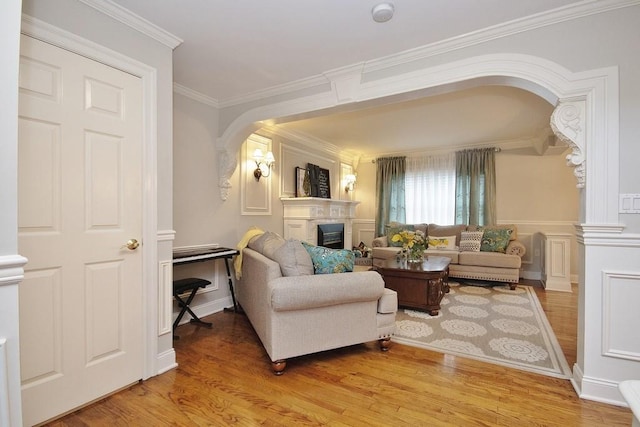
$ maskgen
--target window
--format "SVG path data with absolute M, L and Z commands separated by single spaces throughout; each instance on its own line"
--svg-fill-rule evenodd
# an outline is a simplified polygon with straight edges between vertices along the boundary
M 420 223 L 453 224 L 455 219 L 456 165 L 455 153 L 445 154 L 446 155 L 406 158 L 405 188 L 406 222 L 411 224 Z

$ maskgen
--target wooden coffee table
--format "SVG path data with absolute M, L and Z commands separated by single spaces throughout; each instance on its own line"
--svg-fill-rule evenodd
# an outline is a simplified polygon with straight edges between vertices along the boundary
M 428 256 L 420 263 L 410 263 L 393 259 L 388 260 L 374 268 L 382 275 L 386 287 L 397 292 L 398 304 L 405 307 L 426 311 L 433 316 L 437 315 L 440 309 L 440 303 L 445 293 L 449 292 L 448 278 L 450 259 L 446 257 Z

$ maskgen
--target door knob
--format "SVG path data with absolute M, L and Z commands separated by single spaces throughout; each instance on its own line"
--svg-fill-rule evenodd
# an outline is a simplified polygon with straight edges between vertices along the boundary
M 134 250 L 138 248 L 139 244 L 139 242 L 135 239 L 129 239 L 126 243 L 125 247 L 130 250 Z

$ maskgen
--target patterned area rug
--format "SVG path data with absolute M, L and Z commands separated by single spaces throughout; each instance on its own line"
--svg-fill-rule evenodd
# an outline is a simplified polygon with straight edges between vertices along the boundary
M 440 312 L 436 317 L 424 312 L 399 308 L 396 319 L 397 328 L 393 340 L 400 343 L 524 370 L 558 378 L 570 379 L 571 371 L 540 304 L 533 288 L 521 285 L 512 291 L 506 286 L 485 287 L 465 286 L 450 280 L 451 291 L 442 299 Z

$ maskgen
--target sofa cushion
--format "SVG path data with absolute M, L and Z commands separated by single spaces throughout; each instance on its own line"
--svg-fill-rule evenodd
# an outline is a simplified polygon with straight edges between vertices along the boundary
M 264 233 L 249 240 L 248 247 L 273 260 L 273 254 L 279 247 L 285 243 L 285 239 L 276 233 L 269 231 L 264 232 Z
M 320 246 L 311 245 L 303 241 L 302 243 L 304 247 L 310 255 L 312 261 L 315 274 L 328 274 L 335 273 L 352 272 L 354 267 L 355 257 L 352 251 L 343 249 L 332 249 Z
M 386 233 L 388 245 L 394 247 L 402 247 L 402 242 L 395 242 L 392 240 L 393 236 L 404 230 L 412 231 L 416 230 L 415 229 L 414 225 L 410 224 L 405 224 L 393 222 L 386 225 L 385 228 Z
M 430 238 L 433 237 L 439 237 L 456 236 L 456 241 L 454 246 L 458 246 L 460 239 L 461 232 L 466 230 L 467 226 L 463 224 L 451 225 L 445 225 L 445 226 L 434 224 L 428 224 L 428 230 L 427 234 Z
M 428 240 L 428 249 L 451 250 L 456 250 L 456 235 L 450 236 L 435 237 L 430 235 L 427 240 Z
M 494 252 L 505 253 L 506 248 L 509 243 L 512 230 L 505 228 L 491 228 L 489 229 L 484 229 L 481 244 L 480 251 L 489 252 Z
M 459 248 L 462 253 L 467 251 L 472 252 L 476 252 L 480 251 L 481 243 L 483 235 L 483 231 L 462 231 L 461 234 L 461 239 L 459 243 Z
M 284 244 L 274 251 L 273 256 L 273 260 L 279 263 L 281 270 L 283 276 L 295 276 L 310 275 L 314 274 L 314 267 L 310 255 L 299 240 L 287 239 Z
M 450 263 L 453 264 L 457 264 L 458 262 L 459 256 L 459 252 L 455 250 L 444 250 L 432 249 L 428 249 L 424 252 L 427 257 L 432 256 L 437 256 L 446 257 L 450 259 Z
M 514 268 L 519 269 L 521 265 L 521 258 L 516 255 L 511 255 L 495 252 L 459 252 L 458 265 L 480 266 L 490 268 L 488 267 L 505 268 Z

